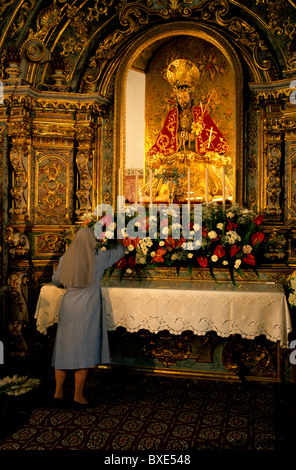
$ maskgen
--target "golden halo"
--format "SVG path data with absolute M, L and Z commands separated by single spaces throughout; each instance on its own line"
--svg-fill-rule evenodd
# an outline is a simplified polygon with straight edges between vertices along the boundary
M 197 67 L 193 63 L 186 59 L 177 59 L 170 64 L 167 69 L 167 78 L 170 84 L 177 90 L 181 88 L 187 88 L 188 91 L 192 91 L 195 87 L 196 83 L 199 79 L 200 73 Z

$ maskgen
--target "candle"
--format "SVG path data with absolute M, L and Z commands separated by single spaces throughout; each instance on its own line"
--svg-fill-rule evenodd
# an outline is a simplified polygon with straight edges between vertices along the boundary
M 190 209 L 190 167 L 188 167 L 188 205 Z
M 135 204 L 139 203 L 138 202 L 138 170 L 136 170 L 135 177 Z
M 223 208 L 223 212 L 225 209 L 225 201 L 226 203 L 225 194 L 225 166 L 223 166 L 222 169 L 222 198 Z
M 209 200 L 208 202 L 209 197 L 208 199 L 209 193 L 209 175 L 208 166 L 206 169 L 206 204 L 208 204 Z
M 152 191 L 152 169 L 149 170 L 150 176 L 150 204 L 154 203 L 153 202 Z
M 122 187 L 121 169 L 119 167 L 118 174 L 118 193 L 119 197 L 121 195 Z

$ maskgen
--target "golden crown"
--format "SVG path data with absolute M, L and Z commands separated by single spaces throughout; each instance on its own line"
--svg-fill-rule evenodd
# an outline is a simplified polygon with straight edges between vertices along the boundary
M 167 69 L 167 78 L 170 84 L 174 87 L 175 91 L 186 88 L 188 91 L 192 91 L 195 87 L 198 80 L 200 76 L 200 73 L 198 69 L 193 63 L 186 59 L 177 59 L 170 64 Z

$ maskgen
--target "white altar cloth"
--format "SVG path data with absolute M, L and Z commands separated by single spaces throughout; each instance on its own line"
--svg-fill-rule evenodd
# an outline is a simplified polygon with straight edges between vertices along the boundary
M 288 334 L 292 330 L 289 310 L 283 287 L 274 283 L 246 282 L 234 287 L 230 282 L 219 285 L 210 281 L 151 281 L 139 283 L 122 280 L 121 282 L 113 282 L 102 287 L 103 308 L 107 319 L 108 329 L 112 331 L 121 326 L 130 332 L 134 332 L 145 329 L 155 333 L 166 329 L 173 334 L 180 334 L 188 329 L 197 335 L 204 335 L 210 331 L 215 331 L 220 337 L 227 337 L 232 334 L 239 334 L 244 338 L 253 339 L 261 335 L 274 342 L 279 341 L 282 347 L 288 347 Z
M 288 347 L 288 335 L 292 328 L 289 310 L 283 287 L 274 283 L 254 282 L 246 282 L 234 287 L 231 283 L 224 283 L 220 285 L 210 281 L 184 281 L 178 280 L 133 282 L 123 279 L 122 281 L 102 282 L 102 302 L 108 330 L 113 331 L 118 327 L 124 327 L 129 332 L 136 332 L 142 329 L 146 329 L 154 333 L 167 329 L 171 334 L 180 334 L 184 331 L 190 330 L 197 335 L 204 335 L 210 331 L 215 331 L 220 337 L 227 337 L 232 334 L 239 334 L 244 338 L 253 339 L 261 335 L 274 342 L 279 341 L 282 347 Z M 66 290 L 47 284 L 41 288 L 35 314 L 37 330 L 46 335 L 48 327 L 58 322 L 59 306 Z
M 123 279 L 122 281 L 102 282 L 102 302 L 108 330 L 112 331 L 119 327 L 124 327 L 129 332 L 136 332 L 142 329 L 146 329 L 154 333 L 167 329 L 171 334 L 180 334 L 188 329 L 197 335 L 204 335 L 210 331 L 215 331 L 220 337 L 227 337 L 232 334 L 238 334 L 247 339 L 253 339 L 261 335 L 274 342 L 279 341 L 282 347 L 288 347 L 288 334 L 292 330 L 289 310 L 283 287 L 274 283 L 248 282 L 235 286 L 230 283 L 224 283 L 220 285 L 210 281 L 153 281 L 133 282 Z M 66 291 L 49 284 L 42 287 L 40 293 L 35 315 L 38 331 L 46 334 L 47 328 L 57 322 L 60 303 Z

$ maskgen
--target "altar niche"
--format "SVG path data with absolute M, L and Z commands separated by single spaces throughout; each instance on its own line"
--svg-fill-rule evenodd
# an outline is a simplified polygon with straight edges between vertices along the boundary
M 241 109 L 241 73 L 239 63 L 232 50 L 227 48 L 223 38 L 212 37 L 202 29 L 185 35 L 181 28 L 167 34 L 154 35 L 153 41 L 149 39 L 123 60 L 117 75 L 115 108 L 121 116 L 116 119 L 116 147 L 118 167 L 125 167 L 123 180 L 115 189 L 125 195 L 128 202 L 203 203 L 213 201 L 222 201 L 223 197 L 230 202 L 240 202 L 240 194 L 241 188 L 237 191 L 240 162 L 242 157 L 240 139 L 242 122 Z M 140 82 L 137 93 L 130 83 Z M 119 144 L 122 134 L 124 145 Z M 135 114 L 138 118 L 135 125 Z

